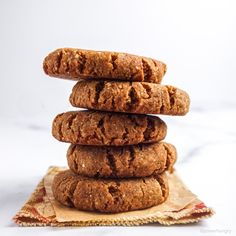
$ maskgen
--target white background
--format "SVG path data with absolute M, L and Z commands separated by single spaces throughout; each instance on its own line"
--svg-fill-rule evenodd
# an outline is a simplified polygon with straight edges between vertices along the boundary
M 177 168 L 189 187 L 218 212 L 216 215 L 205 223 L 187 226 L 165 228 L 157 225 L 129 228 L 116 228 L 121 232 L 128 235 L 132 233 L 140 234 L 177 233 L 215 234 L 224 235 L 220 230 L 234 230 L 233 221 L 235 205 L 232 201 L 236 196 L 233 188 L 235 175 L 235 157 L 233 153 L 236 143 L 235 139 L 236 101 L 235 87 L 236 83 L 236 31 L 236 1 L 226 1 L 148 0 L 93 0 L 67 0 L 63 1 L 55 0 L 0 0 L 0 153 L 1 157 L 0 172 L 0 199 L 2 207 L 0 211 L 0 232 L 15 233 L 37 232 L 58 233 L 76 233 L 107 234 L 114 229 L 107 227 L 70 230 L 40 229 L 24 229 L 16 227 L 11 221 L 12 217 L 25 201 L 49 165 L 66 165 L 65 153 L 68 146 L 54 140 L 50 135 L 51 122 L 56 114 L 73 108 L 69 105 L 68 98 L 74 82 L 47 77 L 42 70 L 42 59 L 51 51 L 60 47 L 77 47 L 86 49 L 119 51 L 152 57 L 164 61 L 169 67 L 162 83 L 175 85 L 185 90 L 191 95 L 192 109 L 187 117 L 164 117 L 169 129 L 167 139 L 176 145 L 179 152 L 179 161 Z M 208 230 L 219 230 L 214 233 Z M 202 232 L 202 227 L 208 231 Z

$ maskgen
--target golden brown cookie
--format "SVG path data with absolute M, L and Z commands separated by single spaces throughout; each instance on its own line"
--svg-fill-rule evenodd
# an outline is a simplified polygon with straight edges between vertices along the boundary
M 125 53 L 114 52 L 85 50 L 81 49 L 67 48 L 61 48 L 50 53 L 44 60 L 43 66 L 45 73 L 51 76 L 61 78 L 77 80 L 81 78 L 84 79 L 99 79 L 137 81 L 143 81 L 156 83 L 160 83 L 166 71 L 166 65 L 159 61 L 150 58 L 142 57 Z
M 80 80 L 74 87 L 70 99 L 72 106 L 93 109 L 107 111 L 124 112 L 129 113 L 152 114 L 177 115 L 184 115 L 189 111 L 190 100 L 188 94 L 184 91 L 173 86 L 162 85 L 158 84 L 143 82 L 122 82 L 112 81 Z
M 59 173 L 54 178 L 52 189 L 55 199 L 64 205 L 87 211 L 95 211 L 111 213 L 123 212 L 141 209 L 143 209 L 157 205 L 165 201 L 169 191 L 167 178 L 165 174 L 143 178 L 134 178 L 118 180 L 119 179 L 101 179 L 84 177 L 74 174 L 70 169 Z
M 165 138 L 167 130 L 166 124 L 159 118 L 155 116 L 141 115 L 118 113 L 91 111 L 73 111 L 64 113 L 57 115 L 53 122 L 52 131 L 53 136 L 60 141 L 67 142 L 74 144 L 91 145 L 113 145 L 118 146 L 145 143 L 157 142 Z
M 174 146 L 168 143 L 160 142 L 161 143 L 146 144 L 132 145 L 120 147 L 98 146 L 71 145 L 68 150 L 67 155 L 68 166 L 74 173 L 89 177 L 116 178 L 139 177 L 144 177 L 159 174 L 167 170 L 172 172 L 174 164 L 177 158 L 176 150 Z

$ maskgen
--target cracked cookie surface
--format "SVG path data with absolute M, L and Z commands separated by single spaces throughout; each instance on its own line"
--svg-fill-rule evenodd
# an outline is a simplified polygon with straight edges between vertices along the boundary
M 52 189 L 55 199 L 62 204 L 70 207 L 74 207 L 80 210 L 112 213 L 123 212 L 134 210 L 143 209 L 160 204 L 166 200 L 169 192 L 167 178 L 165 174 L 143 178 L 117 179 L 106 179 L 82 177 L 82 176 L 75 174 L 69 170 L 61 172 L 54 177 Z
M 69 168 L 75 173 L 83 176 L 92 177 L 113 178 L 144 177 L 159 174 L 167 170 L 171 172 L 173 171 L 173 166 L 177 158 L 176 150 L 174 146 L 168 143 L 160 142 L 161 143 L 146 144 L 132 145 L 120 147 L 99 146 L 70 145 L 70 146 L 67 152 L 67 159 Z
M 184 91 L 173 86 L 142 82 L 133 82 L 101 81 L 93 81 L 95 80 L 88 81 L 80 80 L 74 87 L 70 96 L 70 102 L 72 106 L 107 111 L 124 112 L 128 113 L 151 114 L 178 115 L 184 115 L 189 111 L 190 100 L 188 94 Z
M 105 80 L 103 79 L 112 80 L 142 81 L 156 83 L 160 83 L 166 71 L 166 65 L 162 62 L 150 58 L 133 55 L 125 53 L 101 51 L 97 51 L 69 48 L 61 48 L 52 52 L 44 59 L 43 68 L 46 74 L 50 76 L 61 78 L 77 80 L 80 79 L 94 79 Z
M 145 143 L 151 143 L 160 141 L 165 138 L 167 130 L 167 125 L 159 117 L 146 115 L 136 115 L 132 114 L 116 113 L 96 111 L 87 110 L 85 111 L 73 111 L 64 113 L 57 115 L 53 122 L 52 131 L 53 136 L 60 141 L 67 142 L 74 144 L 91 145 L 111 145 L 118 146 Z

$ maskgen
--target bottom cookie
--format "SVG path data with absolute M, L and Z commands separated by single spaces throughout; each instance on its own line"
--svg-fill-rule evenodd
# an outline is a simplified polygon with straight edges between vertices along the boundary
M 110 213 L 116 213 L 148 208 L 160 204 L 166 200 L 169 192 L 167 178 L 165 174 L 142 178 L 132 178 L 119 180 L 117 179 L 107 179 L 83 177 L 75 174 L 69 170 L 61 172 L 55 176 L 52 186 L 52 189 L 55 199 L 64 205 L 87 211 L 96 211 Z

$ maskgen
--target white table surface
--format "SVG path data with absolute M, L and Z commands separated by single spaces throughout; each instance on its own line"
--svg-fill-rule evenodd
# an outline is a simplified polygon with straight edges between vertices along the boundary
M 50 165 L 55 165 L 66 166 L 66 161 L 65 155 L 68 145 L 57 141 L 52 138 L 50 131 L 50 126 L 51 120 L 44 117 L 42 123 L 40 117 L 32 118 L 20 119 L 16 117 L 1 117 L 0 122 L 0 146 L 1 154 L 0 177 L 0 235 L 86 235 L 142 235 L 190 235 L 223 235 L 228 234 L 235 235 L 236 231 L 235 223 L 236 215 L 236 208 L 235 204 L 236 194 L 236 166 L 236 156 L 234 150 L 236 147 L 236 112 L 234 104 L 222 103 L 221 105 L 200 103 L 197 107 L 193 105 L 189 114 L 184 117 L 172 117 L 162 116 L 168 126 L 168 134 L 165 140 L 172 143 L 177 147 L 179 157 L 176 167 L 179 174 L 190 189 L 208 206 L 213 207 L 216 213 L 212 218 L 204 220 L 199 223 L 186 225 L 165 227 L 158 224 L 151 224 L 143 226 L 131 227 L 79 227 L 75 228 L 27 227 L 19 227 L 13 223 L 11 219 L 22 206 L 27 199 Z

